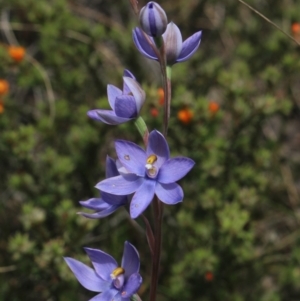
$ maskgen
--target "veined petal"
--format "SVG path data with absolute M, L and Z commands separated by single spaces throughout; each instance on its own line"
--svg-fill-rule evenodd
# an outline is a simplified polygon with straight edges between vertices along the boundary
M 154 60 L 158 60 L 158 59 L 154 51 L 151 46 L 150 46 L 143 33 L 139 28 L 135 28 L 133 31 L 133 40 L 135 45 L 140 52 L 141 54 L 150 59 Z M 152 40 L 150 36 L 149 38 L 151 40 Z M 154 47 L 156 47 L 155 45 L 154 43 Z
M 107 208 L 110 205 L 106 203 L 101 199 L 103 198 L 92 198 L 85 201 L 79 201 L 80 204 L 84 207 L 88 209 L 95 210 L 103 210 Z
M 106 217 L 111 214 L 118 209 L 122 205 L 109 205 L 108 203 L 108 207 L 105 209 L 104 209 L 101 211 L 89 214 L 90 213 L 82 212 L 78 212 L 78 214 L 83 216 L 87 218 L 96 219 L 102 218 Z
M 140 11 L 139 16 L 139 20 L 141 27 L 145 33 L 146 33 L 150 36 L 154 37 L 158 37 L 162 35 L 165 31 L 167 26 L 167 17 L 165 12 L 159 4 L 155 2 L 151 1 L 146 4 Z
M 144 178 L 139 177 L 134 174 L 128 174 L 126 175 L 122 175 L 103 180 L 96 185 L 96 188 L 102 191 L 113 194 L 118 195 L 128 195 L 134 192 L 140 187 L 143 182 Z
M 148 206 L 151 202 L 153 200 L 156 182 L 155 180 L 145 178 L 143 183 L 136 192 L 133 197 L 131 201 L 130 208 L 130 214 L 132 219 L 134 219 L 138 217 Z
M 182 201 L 183 197 L 183 191 L 181 187 L 176 183 L 167 184 L 163 184 L 157 183 L 155 191 L 155 193 L 160 200 L 164 203 L 169 205 L 173 205 L 178 203 Z
M 182 38 L 181 33 L 177 25 L 172 22 L 171 21 L 168 25 L 163 37 L 165 44 L 166 56 L 168 65 L 169 64 L 173 64 L 176 60 L 182 50 Z
M 159 132 L 155 130 L 153 130 L 149 135 L 147 148 L 146 151 L 147 157 L 148 157 L 153 154 L 157 156 L 157 160 L 156 164 L 155 164 L 157 168 L 160 168 L 164 162 L 168 159 L 169 159 L 170 153 L 169 147 L 166 140 L 163 135 Z
M 115 112 L 109 110 L 105 110 L 97 109 L 96 110 L 92 110 L 88 111 L 87 115 L 91 118 L 97 121 L 100 121 L 107 124 L 112 125 L 116 125 L 127 122 L 128 121 L 132 119 L 130 118 L 123 118 L 116 115 Z
M 146 96 L 145 92 L 137 81 L 129 77 L 123 77 L 124 82 L 125 82 L 128 87 L 134 98 L 135 99 L 137 112 L 139 112 L 141 108 L 144 103 Z
M 173 183 L 177 181 L 183 177 L 191 170 L 195 163 L 192 159 L 185 157 L 178 157 L 167 160 L 163 165 L 162 165 L 159 171 L 159 172 L 157 180 L 158 182 L 166 184 Z
M 138 272 L 140 267 L 140 262 L 139 255 L 136 249 L 133 245 L 126 241 L 124 245 L 124 248 L 122 260 L 121 267 L 123 267 L 125 271 L 125 278 L 128 279 L 130 275 Z
M 202 31 L 200 31 L 196 33 L 183 42 L 182 49 L 176 61 L 177 62 L 182 62 L 187 60 L 188 59 L 195 53 L 199 46 L 201 41 Z
M 116 299 L 116 296 L 120 294 L 118 290 L 114 288 L 110 288 L 102 293 L 97 295 L 88 301 L 111 301 L 115 300 L 117 301 L 120 299 Z
M 70 269 L 71 269 L 75 276 L 82 286 L 91 291 L 96 292 L 101 292 L 108 288 L 109 284 L 98 276 L 94 270 L 79 261 L 72 258 L 66 257 L 64 257 L 64 258 Z
M 108 156 L 106 158 L 106 178 L 115 177 L 113 176 L 118 176 L 119 174 L 116 164 L 115 160 Z
M 129 70 L 125 69 L 123 75 L 123 77 L 129 77 L 135 80 L 137 79 L 135 77 Z M 123 80 L 123 94 L 125 94 L 125 95 L 130 93 L 130 89 L 129 88 Z
M 97 274 L 103 279 L 109 282 L 113 281 L 112 280 L 111 276 L 110 276 L 114 269 L 115 269 L 119 266 L 118 265 L 115 259 L 110 255 L 100 250 L 96 249 L 88 248 L 84 248 L 86 253 L 87 253 L 92 263 Z
M 139 176 L 144 177 L 145 175 L 145 169 L 146 159 L 147 159 L 145 151 L 140 147 L 134 143 L 128 141 L 120 140 L 116 140 L 115 143 L 115 149 L 118 157 L 123 166 L 129 171 L 127 172 L 133 173 Z
M 107 94 L 109 103 L 111 108 L 114 109 L 115 105 L 115 100 L 117 97 L 122 95 L 122 91 L 118 88 L 113 85 L 109 85 L 111 84 L 107 85 Z
M 122 95 L 118 97 L 117 97 L 115 101 L 115 105 L 114 109 L 115 113 L 118 117 L 127 118 L 133 118 L 137 117 L 137 108 L 136 104 L 135 99 L 133 96 L 129 95 Z
M 142 278 L 140 274 L 139 273 L 135 273 L 131 275 L 127 281 L 122 291 L 121 295 L 123 298 L 127 298 L 130 297 L 136 293 L 140 287 L 142 283 Z

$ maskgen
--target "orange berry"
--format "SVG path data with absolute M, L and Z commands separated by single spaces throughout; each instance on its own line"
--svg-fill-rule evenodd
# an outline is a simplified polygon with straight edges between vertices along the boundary
M 4 111 L 4 104 L 2 100 L 0 100 L 0 113 L 1 115 Z
M 211 271 L 207 271 L 205 274 L 205 279 L 208 283 L 209 282 L 213 281 L 214 277 L 213 273 Z
M 159 115 L 159 112 L 157 108 L 154 107 L 150 109 L 150 112 L 151 116 L 156 117 Z
M 299 34 L 300 32 L 300 23 L 299 23 L 296 22 L 292 24 L 291 29 L 292 33 L 295 34 Z
M 218 112 L 219 108 L 219 104 L 215 102 L 210 102 L 209 105 L 209 111 L 214 114 Z
M 4 95 L 8 93 L 9 89 L 9 84 L 6 80 L 2 79 L 0 79 L 0 95 Z
M 25 55 L 25 48 L 18 46 L 11 46 L 8 48 L 8 52 L 11 58 L 16 62 L 21 62 L 23 59 Z
M 161 88 L 160 87 L 157 91 L 159 99 L 159 104 L 162 105 L 164 104 L 164 90 Z
M 184 124 L 189 124 L 193 118 L 193 114 L 194 115 L 192 111 L 191 110 L 186 108 L 187 109 L 183 109 L 179 111 L 178 112 L 177 116 L 180 121 Z

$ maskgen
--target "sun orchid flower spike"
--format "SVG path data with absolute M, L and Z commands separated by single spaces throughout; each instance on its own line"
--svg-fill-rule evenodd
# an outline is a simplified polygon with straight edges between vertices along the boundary
M 110 193 L 101 192 L 101 198 L 92 198 L 86 201 L 80 201 L 80 204 L 84 207 L 95 211 L 95 213 L 91 213 L 81 212 L 77 213 L 83 216 L 94 219 L 106 217 L 114 212 L 120 207 L 128 204 L 128 196 L 116 195 L 108 194 Z M 114 177 L 119 175 L 116 165 L 115 161 L 107 155 L 106 162 L 106 178 Z
M 186 157 L 180 157 L 170 158 L 170 154 L 169 147 L 165 138 L 160 132 L 154 130 L 149 135 L 148 143 L 146 151 L 134 143 L 122 140 L 115 140 L 115 146 L 116 152 L 122 166 L 119 170 L 120 175 L 102 181 L 96 185 L 97 188 L 108 193 L 119 195 L 124 195 L 134 193 L 130 206 L 130 212 L 131 218 L 136 218 L 145 210 L 153 199 L 155 194 L 163 203 L 172 205 L 182 201 L 184 195 L 181 187 L 176 182 L 186 175 L 194 165 L 194 161 Z
M 166 54 L 167 64 L 170 66 L 176 63 L 183 62 L 187 60 L 195 53 L 199 46 L 201 41 L 202 31 L 197 32 L 183 42 L 181 33 L 177 25 L 172 22 L 171 21 L 168 25 L 166 30 L 162 36 L 164 41 Z M 148 42 L 140 28 L 135 28 L 133 31 L 133 40 L 137 48 L 141 54 L 150 59 L 158 61 L 158 58 L 154 51 L 152 47 Z M 152 37 L 148 37 L 153 43 L 155 45 Z
M 139 20 L 141 27 L 144 32 L 150 36 L 154 37 L 158 37 L 162 35 L 165 31 L 167 27 L 168 20 L 165 12 L 159 4 L 155 2 L 152 1 L 147 3 L 147 5 L 142 8 L 139 15 Z
M 142 282 L 142 278 L 139 273 L 140 264 L 139 255 L 135 247 L 126 241 L 124 245 L 124 248 L 121 266 L 119 266 L 114 258 L 108 254 L 100 250 L 89 248 L 84 248 L 91 261 L 94 269 L 93 269 L 77 260 L 67 257 L 64 258 L 69 267 L 72 271 L 80 284 L 88 290 L 100 293 L 88 301 L 130 301 L 130 299 L 138 290 Z
M 87 115 L 91 118 L 98 121 L 103 122 L 110 125 L 116 125 L 127 122 L 132 119 L 137 118 L 145 100 L 145 93 L 131 72 L 125 69 L 123 80 L 123 91 L 112 85 L 108 85 L 107 88 L 108 101 L 112 110 L 107 110 L 97 109 L 88 111 Z

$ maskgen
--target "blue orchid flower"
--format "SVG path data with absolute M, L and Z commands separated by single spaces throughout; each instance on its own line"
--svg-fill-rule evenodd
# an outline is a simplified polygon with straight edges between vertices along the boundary
M 142 282 L 142 278 L 139 273 L 140 264 L 139 255 L 135 247 L 126 241 L 124 245 L 124 249 L 121 266 L 119 266 L 114 258 L 108 254 L 100 250 L 89 248 L 84 248 L 91 261 L 94 269 L 73 258 L 65 257 L 64 259 L 82 286 L 91 291 L 100 293 L 88 301 L 130 301 L 130 299 L 138 290 Z
M 109 193 L 119 195 L 126 195 L 134 193 L 133 197 L 130 204 L 130 212 L 131 218 L 136 218 L 146 209 L 152 200 L 155 194 L 163 203 L 172 205 L 182 201 L 183 197 L 183 190 L 176 182 L 187 174 L 196 162 L 186 157 L 180 157 L 170 158 L 170 153 L 168 144 L 163 135 L 154 129 L 149 135 L 148 143 L 146 151 L 134 143 L 122 140 L 116 140 L 115 145 L 116 152 L 122 167 L 119 169 L 120 175 L 102 181 L 95 186 L 100 190 Z
M 98 109 L 88 111 L 87 115 L 94 120 L 102 122 L 111 125 L 116 125 L 121 124 L 133 119 L 137 118 L 145 100 L 145 93 L 131 72 L 125 69 L 123 80 L 123 91 L 112 85 L 108 85 L 107 88 L 108 101 L 112 110 L 108 110 Z
M 167 63 L 170 66 L 176 63 L 183 62 L 187 60 L 195 53 L 199 46 L 201 41 L 202 31 L 197 32 L 183 42 L 181 33 L 177 25 L 172 22 L 171 21 L 168 25 L 166 30 L 162 36 L 164 41 Z M 141 54 L 150 59 L 158 61 L 158 58 L 153 48 L 149 43 L 145 37 L 145 33 L 143 33 L 141 29 L 135 28 L 133 31 L 133 40 L 137 48 Z M 149 35 L 149 39 L 153 44 L 155 48 L 154 39 Z

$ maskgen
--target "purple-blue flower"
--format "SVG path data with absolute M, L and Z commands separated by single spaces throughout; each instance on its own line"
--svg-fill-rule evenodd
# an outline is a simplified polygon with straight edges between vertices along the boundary
M 172 22 L 171 21 L 168 25 L 166 30 L 162 36 L 164 41 L 166 54 L 167 64 L 172 65 L 176 63 L 186 61 L 195 53 L 199 46 L 201 41 L 202 31 L 197 32 L 183 42 L 181 33 L 177 25 Z M 141 54 L 150 59 L 158 60 L 158 58 L 154 51 L 152 46 L 148 42 L 143 33 L 141 29 L 135 28 L 133 31 L 133 40 L 137 48 Z M 149 36 L 149 38 L 153 43 L 155 45 L 153 38 Z
M 108 194 L 110 193 L 101 192 L 101 198 L 92 198 L 86 201 L 80 201 L 80 204 L 84 207 L 96 211 L 96 212 L 91 214 L 83 212 L 79 212 L 79 214 L 85 216 L 85 217 L 94 219 L 106 217 L 115 211 L 120 207 L 128 204 L 128 196 L 116 195 Z M 106 178 L 114 177 L 119 175 L 116 165 L 115 161 L 107 155 L 106 162 Z
M 131 72 L 125 69 L 123 80 L 123 91 L 112 85 L 108 85 L 107 88 L 108 101 L 112 110 L 107 110 L 97 109 L 88 111 L 87 115 L 91 118 L 95 120 L 103 122 L 107 124 L 114 125 L 120 124 L 128 121 L 132 119 L 137 118 L 140 111 L 145 100 L 145 93 Z
M 116 140 L 115 145 L 116 153 L 122 165 L 119 169 L 120 175 L 102 181 L 95 186 L 100 190 L 109 193 L 119 195 L 126 195 L 134 193 L 130 206 L 130 214 L 132 218 L 138 217 L 148 206 L 152 200 L 155 194 L 163 203 L 172 205 L 182 201 L 183 197 L 183 193 L 182 189 L 176 182 L 187 174 L 194 165 L 194 161 L 186 157 L 180 157 L 170 158 L 170 154 L 169 147 L 165 138 L 160 132 L 154 130 L 149 135 L 148 143 L 146 151 L 134 143 L 122 140 Z
M 130 301 L 130 299 L 138 290 L 142 282 L 142 278 L 139 273 L 140 264 L 138 252 L 133 245 L 126 241 L 124 245 L 124 248 L 121 266 L 119 266 L 114 258 L 108 254 L 100 250 L 88 248 L 84 248 L 91 261 L 94 269 L 93 269 L 77 260 L 67 257 L 64 258 L 66 262 L 82 286 L 91 291 L 100 293 L 88 301 Z

